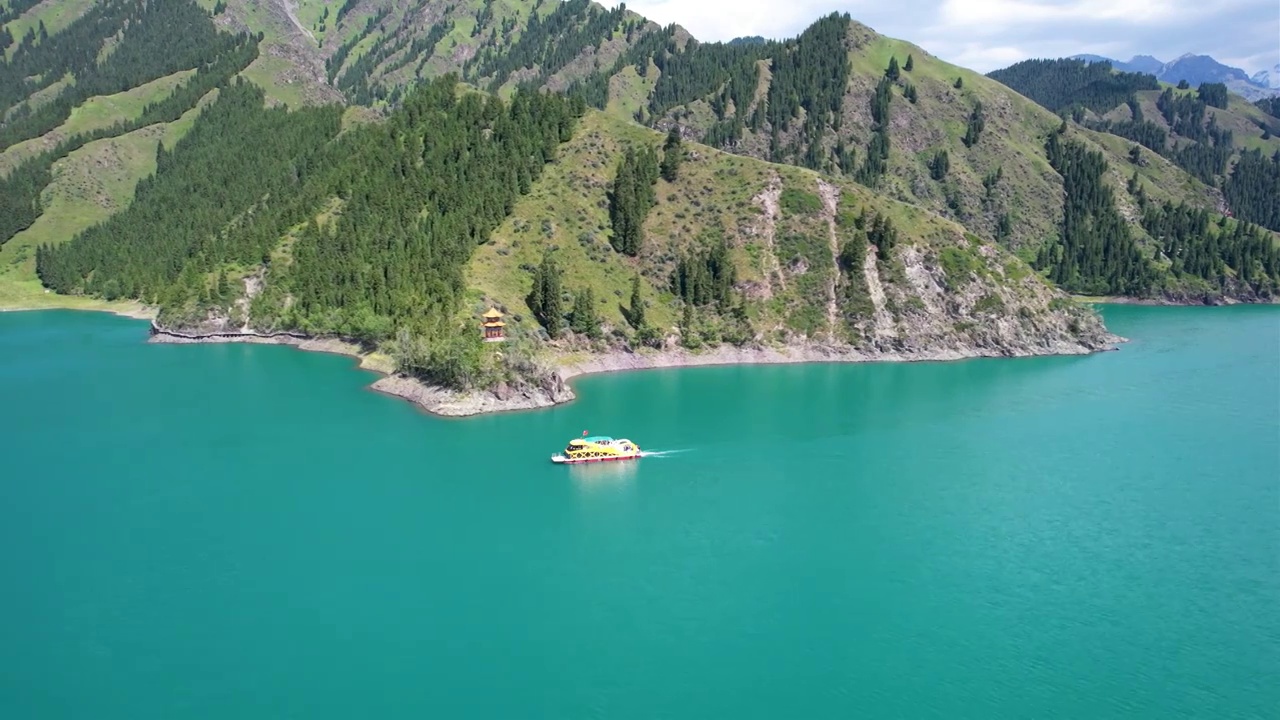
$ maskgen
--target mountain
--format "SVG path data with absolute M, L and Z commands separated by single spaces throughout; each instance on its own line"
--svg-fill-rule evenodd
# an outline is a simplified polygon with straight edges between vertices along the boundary
M 1067 59 L 1086 61 L 1090 63 L 1107 62 L 1117 71 L 1149 74 L 1155 76 L 1159 81 L 1175 85 L 1185 80 L 1192 88 L 1205 83 L 1223 83 L 1232 91 L 1249 100 L 1256 100 L 1278 94 L 1277 87 L 1270 84 L 1264 71 L 1250 78 L 1242 69 L 1224 65 L 1208 55 L 1198 55 L 1187 53 L 1167 63 L 1148 55 L 1138 55 L 1125 62 L 1090 54 L 1074 55 Z
M 1162 87 L 1153 75 L 1114 71 L 1105 63 L 1088 63 L 1078 60 L 1030 60 L 990 73 L 991 77 L 1029 97 L 1047 109 L 1068 116 L 1088 128 L 1127 139 L 1170 160 L 1206 184 L 1224 189 L 1224 205 L 1239 218 L 1280 232 L 1280 120 L 1269 114 L 1269 101 L 1252 104 L 1228 91 L 1223 83 L 1202 83 L 1196 91 Z M 1141 159 L 1141 150 L 1133 147 L 1134 158 Z
M 1260 71 L 1251 77 L 1250 80 L 1253 84 L 1267 88 L 1280 90 L 1280 62 L 1269 70 Z
M 83 304 L 133 300 L 159 307 L 160 328 L 195 335 L 344 337 L 389 356 L 398 370 L 436 385 L 498 388 L 513 398 L 563 396 L 546 364 L 604 352 L 634 364 L 677 347 L 724 357 L 932 358 L 1089 351 L 1108 342 L 1098 315 L 1072 302 L 1063 290 L 1190 302 L 1269 299 L 1280 284 L 1280 259 L 1272 235 L 1214 213 L 1225 201 L 1216 175 L 1195 178 L 1178 152 L 1137 152 L 1111 129 L 1092 128 L 1109 110 L 1071 123 L 1003 85 L 833 13 L 784 42 L 700 43 L 677 25 L 659 26 L 622 7 L 611 10 L 582 1 L 347 0 L 343 3 L 234 0 L 82 3 L 48 1 L 21 9 L 0 75 L 0 305 Z M 1260 154 L 1233 160 L 1246 171 L 1223 187 L 1233 208 L 1265 204 L 1273 172 Z M 507 314 L 510 341 L 497 356 L 480 343 L 475 322 L 490 304 Z
M 1159 76 L 1166 63 L 1150 55 L 1136 55 L 1121 67 L 1117 67 L 1117 69 L 1129 72 L 1145 73 Z
M 1230 92 L 1223 83 L 1203 83 L 1194 91 L 1164 87 L 1151 75 L 1113 70 L 1108 64 L 1068 60 L 1029 60 L 989 73 L 990 77 L 1011 87 L 1055 113 L 1070 114 L 1075 121 L 1093 129 L 1125 137 L 1173 161 L 1208 185 L 1221 186 L 1229 181 L 1232 170 L 1243 153 L 1257 150 L 1269 155 L 1280 148 L 1280 124 L 1267 113 L 1268 101 L 1251 104 Z M 1232 208 L 1237 211 L 1249 215 L 1249 208 Z

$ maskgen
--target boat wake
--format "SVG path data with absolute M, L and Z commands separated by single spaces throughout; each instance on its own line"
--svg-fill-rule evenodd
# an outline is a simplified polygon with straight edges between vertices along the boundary
M 645 450 L 641 451 L 640 456 L 644 458 L 656 458 L 669 457 L 681 453 L 688 452 L 688 449 L 676 449 L 672 450 Z

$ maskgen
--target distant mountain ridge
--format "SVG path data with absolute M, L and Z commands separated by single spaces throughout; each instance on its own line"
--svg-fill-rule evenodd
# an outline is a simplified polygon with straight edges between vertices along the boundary
M 1271 89 L 1280 90 L 1280 63 L 1278 63 L 1269 70 L 1260 71 L 1250 78 L 1251 82 L 1258 85 L 1265 86 Z
M 1127 62 L 1092 54 L 1080 54 L 1069 57 L 1091 63 L 1107 61 L 1117 70 L 1125 72 L 1139 72 L 1154 75 L 1159 81 L 1176 84 L 1185 79 L 1193 87 L 1206 83 L 1223 83 L 1232 91 L 1250 100 L 1280 95 L 1280 64 L 1270 71 L 1262 71 L 1251 77 L 1242 69 L 1226 65 L 1209 56 L 1187 53 L 1167 63 L 1149 55 L 1136 55 Z

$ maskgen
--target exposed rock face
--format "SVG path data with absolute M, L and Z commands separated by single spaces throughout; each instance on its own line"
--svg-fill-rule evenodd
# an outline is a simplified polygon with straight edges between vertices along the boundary
M 1101 350 L 1119 340 L 1107 331 L 1097 313 L 1044 284 L 1019 260 L 988 245 L 945 249 L 941 252 L 966 253 L 973 265 L 949 278 L 937 254 L 914 245 L 901 249 L 897 255 L 903 266 L 906 283 L 889 284 L 884 291 L 886 304 L 895 310 L 892 330 L 886 333 L 877 319 L 877 347 L 910 352 L 956 352 L 966 356 L 1011 356 L 1078 353 Z M 875 267 L 868 256 L 868 276 Z M 884 342 L 886 336 L 892 341 L 888 348 Z
M 372 385 L 375 390 L 406 399 L 434 414 L 445 416 L 466 416 L 497 412 L 548 407 L 572 400 L 575 396 L 558 374 L 551 374 L 539 384 L 529 383 L 510 384 L 502 383 L 489 390 L 457 391 L 427 385 L 413 377 L 397 374 L 380 379 Z

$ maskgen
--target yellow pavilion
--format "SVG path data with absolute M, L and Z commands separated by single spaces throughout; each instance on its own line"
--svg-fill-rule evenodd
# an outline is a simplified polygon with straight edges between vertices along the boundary
M 504 332 L 505 324 L 502 319 L 504 315 L 492 306 L 488 311 L 483 314 L 483 323 L 482 325 L 485 342 L 489 342 L 500 341 L 504 340 Z

